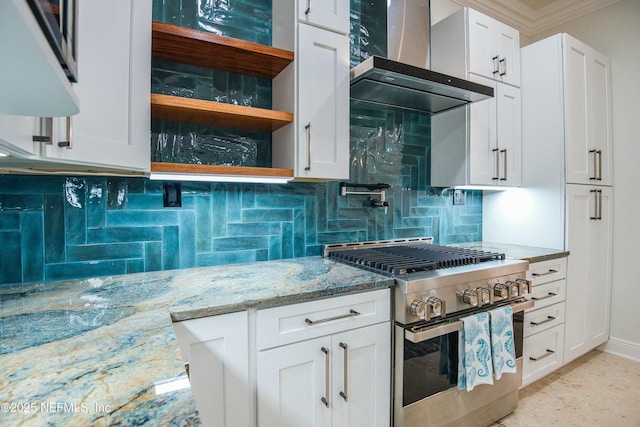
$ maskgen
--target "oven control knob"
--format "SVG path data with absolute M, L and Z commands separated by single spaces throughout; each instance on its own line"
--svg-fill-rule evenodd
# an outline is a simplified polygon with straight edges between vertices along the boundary
M 477 291 L 479 303 L 482 305 L 485 305 L 490 303 L 490 292 L 489 288 L 483 287 L 479 287 L 475 290 Z
M 444 302 L 440 299 L 436 297 L 432 296 L 427 299 L 426 303 L 430 314 L 429 318 L 434 317 L 439 317 L 443 315 L 444 307 L 443 308 Z
M 517 279 L 516 282 L 519 286 L 520 290 L 520 295 L 524 296 L 530 294 L 531 290 L 531 285 L 530 281 L 523 279 Z
M 411 303 L 410 307 L 410 311 L 413 316 L 416 316 L 424 320 L 426 316 L 427 304 L 422 300 L 415 300 Z
M 505 299 L 507 298 L 509 293 L 506 285 L 502 283 L 498 283 L 494 285 L 494 296 L 495 296 L 501 299 Z
M 467 289 L 462 293 L 461 298 L 462 296 L 462 301 L 475 307 L 479 306 L 478 301 L 478 293 L 476 290 L 472 289 Z
M 508 281 L 506 284 L 507 288 L 508 286 L 509 293 L 509 297 L 511 298 L 515 298 L 519 296 L 520 296 L 519 289 L 519 285 L 516 283 L 512 281 Z

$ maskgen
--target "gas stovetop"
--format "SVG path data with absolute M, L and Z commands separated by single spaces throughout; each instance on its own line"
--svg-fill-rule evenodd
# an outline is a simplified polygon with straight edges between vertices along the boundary
M 495 253 L 471 249 L 437 245 L 429 243 L 424 240 L 412 240 L 395 241 L 385 242 L 366 242 L 359 244 L 332 245 L 325 248 L 325 255 L 337 261 L 374 271 L 385 275 L 394 276 L 417 272 L 475 264 L 488 261 L 502 260 L 506 258 L 504 253 Z
M 487 307 L 521 297 L 530 291 L 525 279 L 528 262 L 519 260 L 507 259 L 504 254 L 465 248 L 432 244 L 433 239 L 429 237 L 422 238 L 325 245 L 324 256 L 335 261 L 376 272 L 394 278 L 396 283 L 394 292 L 395 320 L 405 324 L 436 317 L 443 318 L 448 315 L 475 307 Z M 422 307 L 424 304 L 431 305 L 437 315 L 431 316 L 429 311 L 415 310 L 416 306 Z

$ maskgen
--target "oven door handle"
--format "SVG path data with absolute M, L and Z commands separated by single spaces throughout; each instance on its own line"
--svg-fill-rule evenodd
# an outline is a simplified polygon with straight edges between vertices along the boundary
M 434 327 L 429 327 L 422 329 L 418 329 L 414 330 L 408 329 L 405 330 L 405 338 L 413 343 L 418 343 L 440 336 L 459 331 L 463 326 L 463 322 L 459 320 L 454 322 Z
M 461 330 L 463 326 L 463 321 L 459 320 L 457 321 L 433 327 L 428 327 L 420 329 L 405 329 L 405 339 L 406 339 L 413 343 L 418 343 L 440 336 Z M 535 302 L 531 300 L 527 300 L 522 302 L 511 305 L 513 313 L 518 313 L 535 306 Z
M 512 305 L 512 312 L 514 313 L 518 313 L 530 308 L 532 308 L 536 305 L 534 300 L 527 300 L 519 303 L 513 304 Z

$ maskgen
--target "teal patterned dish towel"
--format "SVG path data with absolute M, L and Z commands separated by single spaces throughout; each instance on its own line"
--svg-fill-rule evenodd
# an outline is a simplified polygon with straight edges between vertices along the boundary
M 493 384 L 493 372 L 492 357 L 490 341 L 490 327 L 489 314 L 484 312 L 462 318 L 463 326 L 459 333 L 459 352 L 458 375 L 458 389 L 470 391 L 477 385 L 484 384 Z
M 515 345 L 513 327 L 512 307 L 507 305 L 490 311 L 489 310 L 491 335 L 491 342 L 493 365 L 495 379 L 499 380 L 503 373 L 514 373 L 517 371 L 516 364 Z

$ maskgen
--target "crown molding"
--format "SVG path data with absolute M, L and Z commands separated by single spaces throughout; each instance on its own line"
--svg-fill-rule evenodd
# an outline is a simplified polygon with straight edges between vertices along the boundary
M 452 0 L 463 6 L 468 6 L 493 17 L 517 29 L 525 36 L 531 37 L 560 25 L 619 2 L 620 0 L 557 0 L 542 8 L 535 10 L 517 0 Z

